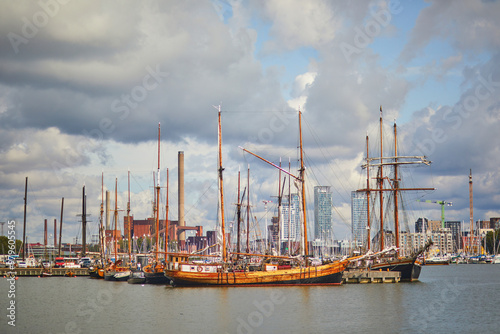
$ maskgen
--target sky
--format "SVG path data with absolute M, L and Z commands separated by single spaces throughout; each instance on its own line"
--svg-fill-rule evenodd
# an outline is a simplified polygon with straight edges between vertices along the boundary
M 116 181 L 120 217 L 126 212 L 130 171 L 131 213 L 137 220 L 152 216 L 153 175 L 157 167 L 158 123 L 161 127 L 160 181 L 162 185 L 162 217 L 165 213 L 168 168 L 169 219 L 177 220 L 177 153 L 185 152 L 186 224 L 204 226 L 204 230 L 214 229 L 217 221 L 217 107 L 221 105 L 226 221 L 234 221 L 239 169 L 245 186 L 249 166 L 251 211 L 261 225 L 276 212 L 279 174 L 277 170 L 240 150 L 239 145 L 273 162 L 291 166 L 292 173 L 298 174 L 298 109 L 301 113 L 306 169 L 308 213 L 312 217 L 314 185 L 331 186 L 334 206 L 333 234 L 337 239 L 350 238 L 350 194 L 366 185 L 364 162 L 368 134 L 371 154 L 378 154 L 380 105 L 383 109 L 384 145 L 390 153 L 393 122 L 397 122 L 399 154 L 428 156 L 432 166 L 404 169 L 404 184 L 437 189 L 409 195 L 406 204 L 410 228 L 418 217 L 440 220 L 440 205 L 416 202 L 420 200 L 445 200 L 454 204 L 446 209 L 446 219 L 469 222 L 469 170 L 474 176 L 474 220 L 500 216 L 500 93 L 500 4 L 496 1 L 300 1 L 296 0 L 114 1 L 0 1 L 0 221 L 16 221 L 16 237 L 22 240 L 25 180 L 28 176 L 27 236 L 29 242 L 43 242 L 43 221 L 48 218 L 51 235 L 54 218 L 59 222 L 62 200 L 64 196 L 63 243 L 81 239 L 80 223 L 82 186 L 86 187 L 90 234 L 96 234 L 101 200 L 101 178 L 104 174 L 104 189 L 114 194 Z M 267 216 L 263 201 L 270 201 Z

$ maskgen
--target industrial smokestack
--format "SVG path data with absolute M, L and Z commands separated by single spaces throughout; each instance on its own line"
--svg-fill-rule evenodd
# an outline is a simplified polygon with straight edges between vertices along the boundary
M 178 226 L 185 226 L 184 209 L 184 152 L 179 150 L 178 155 L 178 222 Z M 185 241 L 185 231 L 179 234 L 179 241 Z
M 110 191 L 107 190 L 106 193 L 106 207 L 105 214 L 106 226 L 106 230 L 110 230 L 110 217 L 109 213 L 110 211 Z

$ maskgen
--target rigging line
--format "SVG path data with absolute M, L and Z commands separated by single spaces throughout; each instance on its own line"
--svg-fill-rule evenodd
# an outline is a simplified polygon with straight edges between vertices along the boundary
M 213 180 L 213 181 L 207 189 L 199 196 L 197 201 L 185 211 L 185 216 L 187 217 L 190 211 L 196 207 L 197 207 L 200 202 L 213 187 L 217 182 L 217 180 Z M 218 191 L 218 189 L 215 190 Z
M 269 114 L 280 113 L 295 114 L 298 112 L 295 110 L 221 110 L 221 113 L 226 114 Z
M 142 185 L 137 179 L 135 176 L 135 174 L 131 172 L 130 175 L 131 173 L 132 178 L 136 183 L 139 187 L 141 191 L 144 191 L 145 190 Z
M 339 208 L 338 210 L 337 206 L 333 205 L 333 199 L 332 202 L 332 207 L 337 213 L 342 221 L 346 226 L 351 227 L 351 224 L 348 219 L 347 219 L 341 214 Z M 308 178 L 313 178 L 308 176 L 311 175 L 311 173 L 318 185 L 321 184 L 316 176 L 315 172 L 312 172 L 316 169 L 312 168 L 311 168 L 306 171 Z M 349 202 L 345 200 L 345 199 L 336 188 L 332 186 L 337 192 L 341 197 L 342 201 L 345 203 L 349 203 Z M 310 161 L 310 160 L 306 154 L 305 157 L 306 161 Z M 308 196 L 310 196 L 310 194 L 308 191 Z M 307 164 L 310 165 L 312 164 Z
M 354 189 L 352 185 L 348 184 L 349 188 L 345 186 L 343 181 L 335 171 L 335 170 L 330 164 L 325 152 L 326 151 L 323 144 L 320 142 L 319 138 L 316 134 L 312 129 L 311 125 L 305 120 L 304 122 L 310 131 L 315 142 L 320 149 L 320 153 L 321 152 L 325 162 L 330 168 L 331 171 L 345 192 L 350 193 L 349 189 Z M 349 202 L 344 196 L 337 188 L 338 187 L 333 187 L 336 191 L 342 198 L 343 202 Z M 333 161 L 338 169 L 341 170 L 341 169 L 336 160 L 332 158 L 329 160 Z

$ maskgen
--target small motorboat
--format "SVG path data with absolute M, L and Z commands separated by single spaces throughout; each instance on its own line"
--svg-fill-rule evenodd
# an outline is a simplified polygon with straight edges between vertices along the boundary
M 127 281 L 130 284 L 145 284 L 146 280 L 146 279 L 145 275 L 143 271 L 136 271 L 138 272 L 133 272 L 130 277 Z
M 114 280 L 119 281 L 127 281 L 129 278 L 131 274 L 131 271 L 129 270 L 125 271 L 116 272 L 114 275 Z

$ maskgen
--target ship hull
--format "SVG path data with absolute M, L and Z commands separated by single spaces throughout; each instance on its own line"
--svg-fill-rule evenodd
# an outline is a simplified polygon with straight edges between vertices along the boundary
M 157 272 L 149 273 L 151 272 L 146 272 L 144 273 L 145 277 L 145 284 L 168 284 L 170 281 L 164 274 L 163 272 Z
M 400 281 L 405 281 L 410 281 L 409 282 L 418 280 L 421 270 L 421 264 L 418 260 L 412 259 L 399 259 L 401 260 L 396 260 L 388 262 L 382 263 L 378 263 L 371 266 L 371 270 L 392 271 L 397 271 L 401 273 Z
M 106 272 L 105 271 L 104 279 L 107 281 L 116 281 L 116 278 L 114 277 L 115 273 L 114 271 L 112 272 L 108 272 L 110 271 Z
M 136 272 L 131 275 L 131 277 L 126 281 L 130 284 L 145 284 L 146 282 L 146 278 L 144 272 Z
M 104 269 L 96 268 L 96 269 L 89 271 L 89 277 L 95 279 L 104 279 Z
M 165 270 L 165 276 L 172 286 L 243 286 L 302 285 L 340 285 L 342 282 L 342 275 L 349 261 L 345 260 L 340 262 L 314 267 L 277 270 L 273 271 L 221 272 L 214 273 L 192 272 L 188 272 L 177 270 Z
M 442 260 L 444 261 L 426 261 L 425 264 L 426 266 L 437 265 L 448 265 L 451 263 L 448 261 Z

